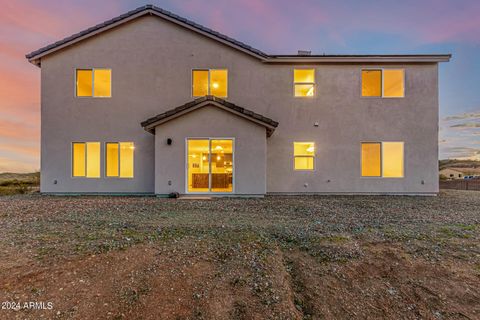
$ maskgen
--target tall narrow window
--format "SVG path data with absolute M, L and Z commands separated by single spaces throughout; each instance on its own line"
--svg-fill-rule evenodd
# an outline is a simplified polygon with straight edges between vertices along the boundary
M 362 70 L 362 96 L 371 97 L 380 97 L 395 98 L 404 97 L 404 69 L 380 69 L 376 70 Z
M 219 97 L 228 97 L 228 71 L 225 69 L 211 69 L 209 70 L 193 70 L 192 75 L 192 93 L 194 97 L 199 97 L 207 95 L 213 95 Z
M 315 146 L 314 142 L 294 142 L 294 170 L 314 170 Z
M 116 142 L 114 143 L 106 143 L 106 177 L 133 178 L 134 174 L 134 142 Z
M 111 97 L 111 69 L 76 69 L 76 93 L 77 97 Z
M 382 89 L 382 70 L 362 70 L 362 96 L 375 97 L 380 97 Z
M 72 144 L 72 176 L 75 177 L 100 178 L 100 142 L 76 142 Z
M 361 144 L 362 158 L 362 176 L 368 177 L 400 178 L 404 176 L 404 142 L 367 142 Z
M 77 70 L 76 80 L 77 92 L 77 96 L 80 97 L 87 97 L 92 96 L 93 81 L 92 70 Z
M 381 177 L 381 143 L 362 143 L 362 176 L 371 177 Z
M 382 145 L 382 153 L 383 162 L 382 169 L 383 177 L 399 178 L 404 176 L 404 142 L 383 142 Z
M 384 69 L 383 72 L 383 97 L 404 97 L 404 69 Z
M 315 69 L 294 69 L 294 97 L 313 97 L 315 93 Z

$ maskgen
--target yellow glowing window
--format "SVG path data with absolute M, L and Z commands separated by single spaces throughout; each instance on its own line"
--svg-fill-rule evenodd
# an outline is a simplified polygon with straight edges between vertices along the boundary
M 87 97 L 92 96 L 92 87 L 93 81 L 92 70 L 77 70 L 76 80 L 77 94 L 78 97 Z
M 107 69 L 95 69 L 94 72 L 94 96 L 97 97 L 110 97 L 111 95 L 111 70 Z
M 294 97 L 313 97 L 315 94 L 315 69 L 294 69 Z
M 133 178 L 134 174 L 134 142 L 119 142 L 117 143 L 106 143 L 106 177 Z
M 228 71 L 225 69 L 211 69 L 209 70 L 193 70 L 192 77 L 192 93 L 194 97 L 199 97 L 207 95 L 213 95 L 219 97 L 228 97 Z
M 382 87 L 382 70 L 362 70 L 362 96 L 375 97 L 381 97 Z
M 100 176 L 100 142 L 87 142 L 85 143 L 72 143 L 72 176 L 76 177 L 99 178 Z
M 384 69 L 380 70 L 362 70 L 362 96 L 377 97 L 404 97 L 404 73 L 405 73 L 403 69 Z
M 117 143 L 106 143 L 106 176 L 109 177 L 118 177 L 119 175 L 119 144 Z
M 404 142 L 382 142 L 382 165 L 383 177 L 400 178 L 404 176 Z
M 315 146 L 314 142 L 294 142 L 294 170 L 314 170 Z
M 78 69 L 76 72 L 76 92 L 78 97 L 111 97 L 111 69 Z
M 86 174 L 86 148 L 85 143 L 73 143 L 72 150 L 72 175 L 75 177 L 84 177 Z
M 404 176 L 404 142 L 369 142 L 367 143 L 362 143 L 362 176 L 370 177 L 400 178 Z
M 193 96 L 195 97 L 199 97 L 204 96 L 209 94 L 208 90 L 209 86 L 209 71 L 207 70 L 194 70 L 193 73 L 192 78 Z
M 369 177 L 381 177 L 381 143 L 362 143 L 361 148 L 362 172 L 362 176 Z
M 404 69 L 384 69 L 383 72 L 383 97 L 404 97 Z

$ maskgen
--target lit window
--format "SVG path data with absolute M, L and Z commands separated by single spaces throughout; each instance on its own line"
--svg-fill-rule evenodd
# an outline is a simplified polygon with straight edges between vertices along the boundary
M 315 146 L 314 142 L 294 142 L 294 170 L 314 170 Z
M 211 69 L 209 70 L 193 70 L 192 79 L 192 93 L 194 97 L 199 97 L 207 95 L 213 95 L 219 97 L 228 97 L 228 71 L 225 69 Z
M 404 97 L 404 69 L 380 69 L 378 70 L 362 70 L 362 96 L 371 97 Z
M 377 177 L 381 176 L 381 143 L 362 143 L 362 176 L 371 177 Z
M 111 97 L 111 69 L 77 69 L 76 72 L 76 93 L 78 97 Z
M 294 97 L 313 97 L 315 93 L 315 69 L 294 69 Z
M 133 178 L 134 174 L 134 142 L 120 142 L 118 143 L 106 143 L 106 177 Z
M 383 97 L 404 97 L 404 69 L 384 69 L 383 72 Z
M 404 142 L 368 142 L 366 143 L 362 143 L 361 147 L 362 159 L 362 176 L 369 177 L 400 178 L 404 176 Z
M 92 85 L 93 81 L 92 70 L 77 70 L 77 96 L 79 97 L 83 97 L 92 96 Z
M 382 169 L 383 177 L 400 178 L 404 176 L 404 142 L 382 142 Z
M 85 142 L 77 143 L 77 142 L 72 144 L 72 176 L 75 177 L 100 178 L 100 142 Z
M 381 70 L 363 70 L 362 73 L 362 96 L 375 96 L 380 97 L 381 95 L 381 88 L 382 74 Z

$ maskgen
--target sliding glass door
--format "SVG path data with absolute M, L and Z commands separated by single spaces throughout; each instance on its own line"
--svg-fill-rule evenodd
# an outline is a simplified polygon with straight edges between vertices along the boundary
M 187 140 L 187 192 L 192 193 L 229 193 L 233 192 L 234 164 L 233 166 L 234 156 L 234 148 L 233 139 L 221 138 L 222 139 L 206 138 L 198 139 L 192 138 Z

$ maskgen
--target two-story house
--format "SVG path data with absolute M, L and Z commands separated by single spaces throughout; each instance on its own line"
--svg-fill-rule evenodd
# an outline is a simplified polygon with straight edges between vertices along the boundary
M 304 52 L 294 55 L 270 55 L 210 29 L 152 5 L 146 5 L 28 54 L 27 59 L 41 69 L 41 192 L 46 193 L 166 194 L 251 195 L 278 194 L 434 194 L 438 192 L 438 63 L 449 61 L 449 54 L 407 55 L 314 55 Z

